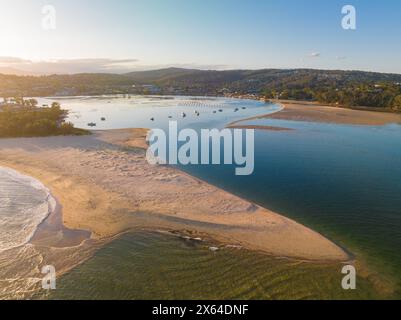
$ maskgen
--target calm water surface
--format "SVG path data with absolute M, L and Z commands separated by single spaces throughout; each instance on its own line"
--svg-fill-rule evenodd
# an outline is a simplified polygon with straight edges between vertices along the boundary
M 282 259 L 277 259 L 258 253 L 236 248 L 222 248 L 216 252 L 209 251 L 209 244 L 193 242 L 164 234 L 141 232 L 125 235 L 97 252 L 94 257 L 61 278 L 58 282 L 58 289 L 45 298 L 54 299 L 225 299 L 350 299 L 354 298 L 367 299 L 375 297 L 371 284 L 366 279 L 358 279 L 359 291 L 355 292 L 341 290 L 340 265 L 324 265 L 298 262 Z
M 371 271 L 370 282 L 358 279 L 358 290 L 351 294 L 339 289 L 341 277 L 340 266 L 323 266 L 275 259 L 243 250 L 224 249 L 212 254 L 206 245 L 194 245 L 166 235 L 137 233 L 125 235 L 99 251 L 93 258 L 60 279 L 62 290 L 55 292 L 55 297 L 116 298 L 361 298 L 381 297 L 372 290 L 371 283 L 378 277 L 393 290 L 393 297 L 401 297 L 401 276 L 399 270 L 401 263 L 401 125 L 389 125 L 380 127 L 325 124 L 276 120 L 252 120 L 249 124 L 280 126 L 295 129 L 291 131 L 256 131 L 255 175 L 244 177 L 235 176 L 231 166 L 192 166 L 180 168 L 213 184 L 305 224 L 311 227 L 352 251 Z M 72 109 L 71 120 L 81 127 L 105 115 L 107 122 L 97 121 L 99 129 L 134 127 L 157 127 L 167 125 L 169 115 L 178 120 L 183 109 L 190 115 L 179 123 L 197 128 L 216 126 L 243 118 L 278 110 L 277 106 L 257 102 L 225 99 L 175 98 L 160 99 L 152 98 L 126 99 L 97 98 L 65 99 L 61 104 Z M 202 112 L 199 118 L 193 114 L 194 109 Z M 234 108 L 242 108 L 234 113 Z
M 278 126 L 296 129 L 287 132 L 257 131 L 256 136 L 256 145 L 255 174 L 248 177 L 236 177 L 226 168 L 192 166 L 184 169 L 225 189 L 312 227 L 353 252 L 371 268 L 373 272 L 389 280 L 394 286 L 396 296 L 400 296 L 401 276 L 399 270 L 401 263 L 401 125 L 391 125 L 379 127 L 334 125 L 274 120 L 253 120 L 252 124 Z

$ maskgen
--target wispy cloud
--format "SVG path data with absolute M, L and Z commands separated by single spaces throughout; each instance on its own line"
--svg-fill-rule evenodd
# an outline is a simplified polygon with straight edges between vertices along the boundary
M 317 58 L 321 56 L 320 52 L 313 52 L 309 54 L 308 57 L 313 58 Z
M 153 64 L 153 65 L 140 63 L 138 59 L 93 59 L 89 58 L 79 59 L 55 59 L 43 61 L 34 61 L 13 57 L 0 57 L 0 73 L 16 74 L 21 75 L 65 74 L 88 73 L 125 73 L 133 71 L 140 71 L 173 67 L 194 69 L 211 70 L 223 70 L 228 69 L 232 66 L 217 64 L 212 65 L 192 63 Z
M 2 70 L 15 70 L 19 74 L 62 74 L 85 73 L 120 73 L 127 72 L 137 67 L 138 59 L 93 59 L 89 58 L 85 59 L 57 59 L 42 61 L 35 61 L 27 60 L 15 57 L 0 57 L 0 73 Z
M 18 64 L 22 63 L 26 63 L 30 62 L 29 60 L 25 60 L 17 57 L 1 57 L 0 55 L 0 65 Z

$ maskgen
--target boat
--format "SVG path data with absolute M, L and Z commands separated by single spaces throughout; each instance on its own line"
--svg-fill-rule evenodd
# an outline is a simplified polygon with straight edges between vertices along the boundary
M 186 116 L 186 115 L 183 111 L 182 116 L 184 119 Z
M 103 117 L 102 116 L 101 121 L 106 121 L 106 119 L 107 118 Z
M 92 122 L 87 124 L 89 127 L 95 127 L 96 125 L 97 124 Z

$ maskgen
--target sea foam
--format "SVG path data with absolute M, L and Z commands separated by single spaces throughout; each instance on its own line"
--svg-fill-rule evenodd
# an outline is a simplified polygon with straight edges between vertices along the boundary
M 14 170 L 2 167 L 0 167 L 0 252 L 21 246 L 29 242 L 35 233 L 38 227 L 56 207 L 56 200 L 51 196 L 50 192 L 42 183 L 35 179 L 21 174 Z

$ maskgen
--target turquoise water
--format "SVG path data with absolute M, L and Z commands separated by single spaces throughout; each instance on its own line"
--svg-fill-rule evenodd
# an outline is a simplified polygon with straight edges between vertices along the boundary
M 73 297 L 77 287 L 83 292 L 76 297 L 147 298 L 238 298 L 342 298 L 401 297 L 401 276 L 398 269 L 401 264 L 401 126 L 396 124 L 378 127 L 325 124 L 275 120 L 251 120 L 248 124 L 279 126 L 295 129 L 291 131 L 256 131 L 255 171 L 252 176 L 235 176 L 232 166 L 186 166 L 181 169 L 224 189 L 243 197 L 313 228 L 349 250 L 356 255 L 361 277 L 357 290 L 352 296 L 339 289 L 339 266 L 299 265 L 295 263 L 278 263 L 287 280 L 282 282 L 276 280 L 276 261 L 256 253 L 224 251 L 211 260 L 197 261 L 199 256 L 211 254 L 207 249 L 196 247 L 182 249 L 179 242 L 154 235 L 141 236 L 136 234 L 124 236 L 99 251 L 93 258 L 62 278 L 63 291 L 56 292 L 56 297 Z M 187 125 L 195 128 L 217 126 L 236 120 L 277 110 L 277 106 L 263 104 L 259 102 L 224 99 L 205 99 L 201 101 L 196 98 L 159 99 L 154 98 L 137 103 L 116 98 L 114 111 L 108 117 L 113 123 L 104 124 L 105 128 L 165 126 L 169 114 L 178 119 L 182 110 L 200 109 L 203 117 L 198 118 L 193 115 L 180 121 L 181 126 Z M 93 118 L 97 118 L 110 107 L 107 97 L 100 100 L 86 98 L 61 101 L 67 105 L 72 102 L 77 122 L 83 124 Z M 214 274 L 222 264 L 228 277 L 221 280 L 217 277 L 209 278 L 209 273 Z M 214 297 L 203 284 L 213 282 L 218 289 Z M 245 281 L 236 292 L 228 282 Z M 248 106 L 241 114 L 233 113 L 233 107 Z M 116 290 L 110 289 L 108 294 L 104 292 L 113 281 L 117 281 Z M 305 285 L 298 277 L 307 279 L 316 285 Z M 217 116 L 210 111 L 223 108 L 224 112 Z M 173 273 L 173 280 L 165 278 L 165 271 Z M 149 118 L 156 113 L 156 121 L 150 122 Z M 240 270 L 250 270 L 246 278 Z M 192 276 L 186 279 L 184 269 Z M 82 279 L 90 277 L 89 285 Z M 125 279 L 136 279 L 133 284 Z M 128 111 L 130 103 L 135 110 Z M 326 282 L 328 287 L 324 288 L 321 282 Z M 197 273 L 198 262 L 202 268 Z M 114 113 L 119 116 L 112 121 Z M 172 261 L 181 261 L 176 266 Z

